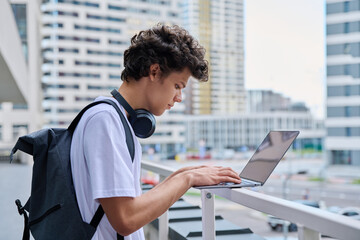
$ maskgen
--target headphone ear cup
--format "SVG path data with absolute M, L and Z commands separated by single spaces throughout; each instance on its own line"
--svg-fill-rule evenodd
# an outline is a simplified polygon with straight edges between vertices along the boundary
M 138 109 L 136 110 L 135 110 L 137 118 L 132 124 L 133 129 L 136 136 L 140 138 L 147 138 L 149 137 L 154 133 L 156 125 L 156 121 L 154 116 L 148 111 L 144 109 Z

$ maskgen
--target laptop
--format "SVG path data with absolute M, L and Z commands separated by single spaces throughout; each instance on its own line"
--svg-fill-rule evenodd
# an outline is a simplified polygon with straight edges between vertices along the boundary
M 242 171 L 239 175 L 242 181 L 240 184 L 230 183 L 232 182 L 226 182 L 215 185 L 203 186 L 198 186 L 194 188 L 201 189 L 224 188 L 232 188 L 249 187 L 262 186 L 267 180 L 273 171 L 285 154 L 291 145 L 298 135 L 300 131 L 270 131 L 259 146 Z

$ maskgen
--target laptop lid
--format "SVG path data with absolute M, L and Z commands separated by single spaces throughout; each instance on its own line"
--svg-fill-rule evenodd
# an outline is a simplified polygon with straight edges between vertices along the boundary
M 262 186 L 271 174 L 277 165 L 283 157 L 299 133 L 299 131 L 270 131 L 259 146 L 247 164 L 242 171 L 239 176 L 246 179 L 261 183 Z

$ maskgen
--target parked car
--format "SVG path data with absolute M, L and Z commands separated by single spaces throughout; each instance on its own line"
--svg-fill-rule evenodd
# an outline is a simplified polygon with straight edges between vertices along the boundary
M 359 208 L 351 207 L 346 207 L 348 208 L 344 208 L 340 210 L 339 214 L 350 217 L 356 220 L 360 220 L 360 210 Z
M 281 219 L 271 215 L 268 215 L 268 217 L 267 221 L 272 230 L 277 231 L 279 232 L 283 230 L 283 225 L 288 226 L 288 231 L 291 232 L 297 231 L 297 225 L 288 221 Z M 317 208 L 323 208 L 322 203 L 322 202 L 313 201 L 307 200 L 295 200 L 294 202 L 300 203 L 305 205 Z
M 334 213 L 349 217 L 360 221 L 360 208 L 354 207 L 348 207 L 342 208 L 335 206 L 331 206 L 333 207 L 329 207 L 328 210 Z

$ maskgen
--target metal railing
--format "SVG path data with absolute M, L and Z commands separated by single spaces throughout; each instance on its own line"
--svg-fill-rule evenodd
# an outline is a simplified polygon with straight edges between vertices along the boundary
M 323 210 L 314 208 L 290 201 L 264 194 L 252 191 L 244 188 L 236 189 L 220 189 L 213 189 L 201 190 L 202 210 L 202 225 L 203 239 L 210 240 L 215 239 L 215 219 L 214 194 L 220 196 L 233 202 L 264 213 L 270 214 L 277 217 L 297 224 L 298 228 L 298 236 L 299 240 L 321 240 L 321 234 L 339 239 L 350 240 L 360 240 L 360 222 L 350 218 Z M 142 161 L 142 169 L 150 171 L 159 174 L 161 181 L 174 172 L 174 170 L 159 164 L 146 161 Z M 168 211 L 159 218 L 159 239 L 162 240 L 168 239 Z

